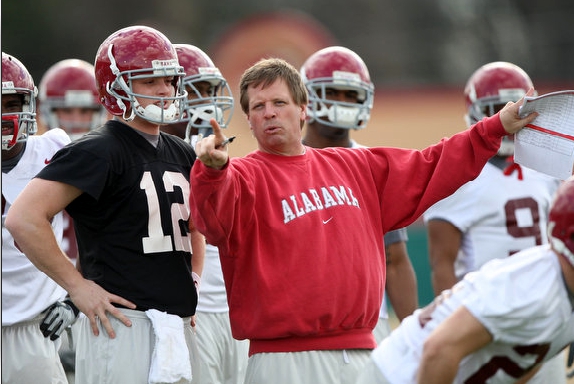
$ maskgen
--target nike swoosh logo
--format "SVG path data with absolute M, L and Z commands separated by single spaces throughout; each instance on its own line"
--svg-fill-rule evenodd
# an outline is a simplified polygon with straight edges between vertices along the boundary
M 332 217 L 329 218 L 329 219 L 321 221 L 324 223 L 322 224 L 327 224 L 329 222 L 334 218 Z
M 44 161 L 45 164 L 49 164 L 51 160 L 46 158 Z

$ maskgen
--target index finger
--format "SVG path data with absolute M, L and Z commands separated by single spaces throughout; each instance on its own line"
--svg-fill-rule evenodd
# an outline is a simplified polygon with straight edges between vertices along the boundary
M 220 143 L 226 138 L 223 134 L 220 126 L 216 119 L 212 118 L 211 120 L 210 118 L 210 125 L 212 126 L 214 135 L 216 140 L 215 141 L 216 143 Z
M 132 309 L 136 309 L 137 306 L 135 304 L 128 300 L 123 298 L 123 297 L 111 294 L 109 298 L 110 303 L 114 303 L 119 304 L 127 308 Z

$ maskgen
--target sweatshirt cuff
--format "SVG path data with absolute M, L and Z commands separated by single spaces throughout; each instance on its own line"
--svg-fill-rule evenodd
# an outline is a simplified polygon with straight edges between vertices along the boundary
M 498 113 L 490 117 L 485 118 L 485 125 L 487 125 L 487 128 L 489 132 L 497 137 L 503 137 L 508 135 L 500 119 L 500 114 Z
M 199 179 L 204 179 L 213 181 L 214 180 L 223 179 L 229 166 L 229 158 L 226 163 L 221 169 L 217 169 L 209 167 L 199 160 L 197 160 L 192 169 L 192 174 Z

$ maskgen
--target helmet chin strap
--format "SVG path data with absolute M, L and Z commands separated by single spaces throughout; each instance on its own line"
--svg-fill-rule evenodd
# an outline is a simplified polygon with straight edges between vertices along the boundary
M 135 118 L 135 114 L 132 108 L 130 116 L 126 116 L 127 112 L 127 108 L 125 104 L 121 98 L 117 95 L 113 89 L 112 85 L 108 82 L 107 84 L 106 82 L 106 89 L 108 93 L 109 94 L 116 99 L 116 102 L 118 106 L 123 112 L 122 117 L 127 121 L 131 121 Z M 123 80 L 120 75 L 120 77 L 116 78 L 116 82 L 119 79 Z
M 129 89 L 118 67 L 115 59 L 112 52 L 113 44 L 109 44 L 107 55 L 110 61 L 110 69 L 116 77 L 114 84 L 118 84 L 120 88 L 125 92 L 128 93 Z M 129 116 L 126 116 L 127 112 L 127 107 L 121 98 L 117 95 L 113 89 L 112 85 L 108 82 L 106 85 L 107 92 L 115 98 L 117 104 L 123 112 L 122 116 L 124 120 L 128 121 L 132 121 L 135 117 L 134 107 L 132 108 Z
M 122 101 L 118 99 L 118 104 L 123 111 L 123 116 L 122 114 L 123 119 L 129 122 L 135 119 L 135 112 L 133 108 L 131 110 L 130 116 L 126 116 L 127 111 L 125 106 L 123 102 Z M 120 104 L 121 102 L 121 106 Z

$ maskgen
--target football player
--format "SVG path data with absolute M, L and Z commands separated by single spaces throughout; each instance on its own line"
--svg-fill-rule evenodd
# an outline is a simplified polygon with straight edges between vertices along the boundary
M 100 102 L 96 83 L 93 65 L 80 59 L 65 59 L 54 64 L 44 74 L 40 82 L 38 100 L 40 126 L 48 130 L 57 127 L 64 129 L 73 141 L 106 122 L 107 112 Z
M 234 103 L 230 87 L 218 68 L 214 64 L 211 58 L 203 51 L 197 47 L 189 44 L 174 44 L 180 64 L 184 67 L 185 75 L 183 82 L 188 95 L 184 109 L 183 115 L 179 122 L 162 126 L 164 132 L 174 134 L 183 138 L 194 146 L 198 135 L 207 136 L 213 132 L 209 122 L 211 118 L 216 119 L 222 128 L 227 128 L 233 113 Z
M 190 229 L 188 203 L 190 170 L 195 158 L 193 150 L 184 140 L 160 131 L 160 125 L 178 121 L 187 95 L 182 86 L 183 72 L 172 44 L 164 34 L 153 28 L 137 25 L 119 29 L 103 41 L 95 56 L 95 75 L 100 101 L 114 118 L 60 150 L 50 163 L 28 185 L 10 211 L 5 223 L 20 246 L 37 266 L 67 290 L 73 303 L 82 311 L 77 328 L 79 335 L 76 347 L 76 381 L 83 383 L 119 382 L 126 383 L 160 382 L 170 380 L 188 383 L 199 373 L 199 360 L 192 323 L 198 298 L 191 272 L 202 267 L 204 253 L 191 251 L 195 243 L 205 241 L 200 233 Z M 54 246 L 53 235 L 48 227 L 51 214 L 65 207 L 75 222 L 82 275 L 68 261 L 63 252 Z
M 560 181 L 543 174 L 521 166 L 513 162 L 514 146 L 513 136 L 504 138 L 497 154 L 490 159 L 479 176 L 462 187 L 452 195 L 432 206 L 423 216 L 427 227 L 432 280 L 435 295 L 451 287 L 467 273 L 478 269 L 488 261 L 497 258 L 506 258 L 523 249 L 547 243 L 547 236 L 545 230 L 552 197 Z M 486 117 L 495 114 L 509 101 L 518 101 L 534 84 L 523 69 L 509 62 L 492 62 L 477 69 L 469 78 L 464 89 L 466 111 L 465 120 L 469 126 Z M 560 383 L 565 381 L 564 357 L 558 356 L 533 379 L 532 383 Z
M 43 383 L 68 382 L 58 354 L 60 343 L 58 337 L 62 330 L 53 328 L 50 323 L 43 322 L 44 311 L 49 308 L 65 307 L 66 303 L 58 304 L 65 298 L 66 292 L 59 285 L 35 267 L 23 253 L 4 224 L 7 215 L 17 197 L 28 183 L 50 160 L 55 152 L 71 141 L 63 130 L 55 129 L 44 135 L 36 136 L 36 97 L 37 91 L 32 78 L 25 66 L 15 57 L 2 52 L 2 322 L 2 383 Z M 52 233 L 55 246 L 62 243 L 63 221 L 62 212 L 54 212 L 47 226 Z M 70 316 L 63 318 L 63 329 L 75 320 L 75 314 L 70 310 Z M 69 259 L 64 261 L 70 265 Z
M 480 269 L 469 273 L 449 290 L 444 291 L 427 307 L 417 310 L 407 318 L 375 350 L 356 384 L 443 383 L 502 383 L 527 382 L 546 362 L 556 358 L 574 338 L 574 176 L 559 187 L 552 204 L 546 229 L 550 244 L 537 245 L 523 250 L 510 257 L 491 260 Z

